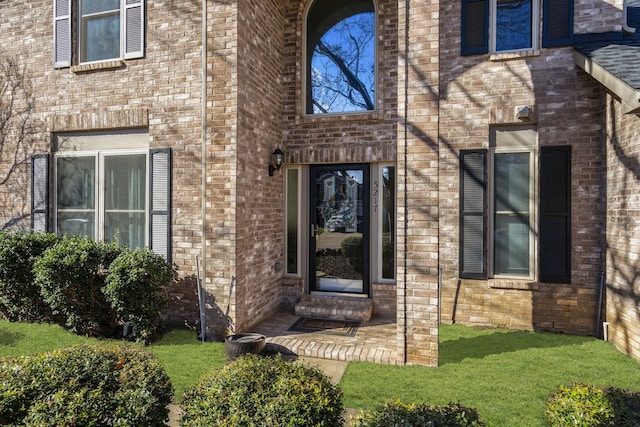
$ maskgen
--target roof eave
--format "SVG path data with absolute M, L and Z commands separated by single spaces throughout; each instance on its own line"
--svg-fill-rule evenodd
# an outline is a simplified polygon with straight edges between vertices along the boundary
M 579 67 L 614 94 L 619 97 L 623 106 L 623 112 L 626 114 L 636 114 L 640 113 L 640 91 L 630 86 L 622 80 L 586 55 L 579 51 L 574 49 L 574 63 Z

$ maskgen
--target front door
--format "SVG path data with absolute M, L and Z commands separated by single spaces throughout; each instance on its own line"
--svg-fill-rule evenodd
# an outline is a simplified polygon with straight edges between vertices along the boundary
M 310 243 L 310 290 L 315 291 L 369 294 L 369 165 L 324 165 L 311 167 L 310 212 L 311 238 Z

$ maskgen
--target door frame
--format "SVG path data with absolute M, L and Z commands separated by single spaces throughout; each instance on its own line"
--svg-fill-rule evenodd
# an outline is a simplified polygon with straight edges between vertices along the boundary
M 359 170 L 363 172 L 362 225 L 362 236 L 363 240 L 362 251 L 363 262 L 362 281 L 362 291 L 354 294 L 370 297 L 371 287 L 371 276 L 370 272 L 371 264 L 371 252 L 370 248 L 371 240 L 371 217 L 372 213 L 370 203 L 371 180 L 370 176 L 371 170 L 371 165 L 367 163 L 351 163 L 347 164 L 333 164 L 311 165 L 309 169 L 308 194 L 306 201 L 304 201 L 308 210 L 308 222 L 309 238 L 306 245 L 308 253 L 308 264 L 307 273 L 308 281 L 307 292 L 334 293 L 348 295 L 354 293 L 316 289 L 316 270 L 315 266 L 316 256 L 316 241 L 313 229 L 316 225 L 316 176 L 318 172 L 327 171 L 336 171 Z

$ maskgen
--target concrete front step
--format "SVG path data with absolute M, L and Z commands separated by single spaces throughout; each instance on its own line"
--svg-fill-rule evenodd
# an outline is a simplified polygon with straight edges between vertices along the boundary
M 342 295 L 332 295 L 304 294 L 301 300 L 295 307 L 295 315 L 302 316 L 320 318 L 335 320 L 361 321 L 368 322 L 373 314 L 373 299 L 361 297 Z

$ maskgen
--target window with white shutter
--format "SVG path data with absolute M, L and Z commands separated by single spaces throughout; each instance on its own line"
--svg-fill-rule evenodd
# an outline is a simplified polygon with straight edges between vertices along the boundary
M 54 0 L 54 68 L 61 68 L 68 67 L 74 64 L 79 64 L 118 59 L 131 59 L 144 57 L 145 26 L 144 5 L 144 0 Z

